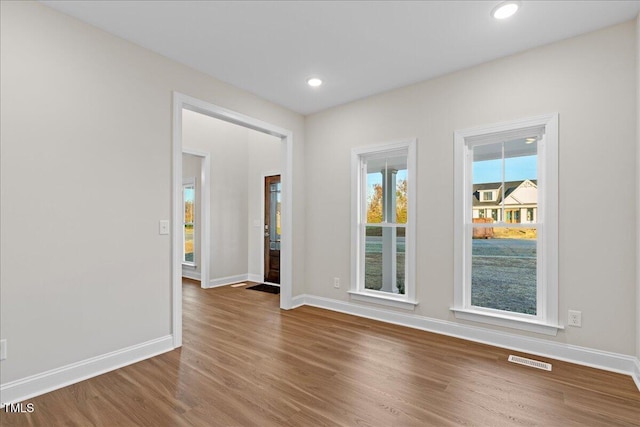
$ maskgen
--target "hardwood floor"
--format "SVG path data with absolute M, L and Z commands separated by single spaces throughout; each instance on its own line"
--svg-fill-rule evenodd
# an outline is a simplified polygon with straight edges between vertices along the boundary
M 36 407 L 32 414 L 10 414 L 0 411 L 0 425 L 152 426 L 301 426 L 334 425 L 362 426 L 527 425 L 557 426 L 578 425 L 620 426 L 640 425 L 640 394 L 630 377 L 552 360 L 553 371 L 549 372 L 507 363 L 508 354 L 522 354 L 493 347 L 310 307 L 280 312 L 278 295 L 230 287 L 203 290 L 192 282 L 184 282 L 184 342 L 182 348 L 29 400 Z

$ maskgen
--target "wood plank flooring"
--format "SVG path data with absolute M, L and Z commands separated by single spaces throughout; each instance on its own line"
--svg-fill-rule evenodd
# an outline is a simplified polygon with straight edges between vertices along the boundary
M 193 282 L 184 281 L 184 343 L 182 348 L 47 394 L 27 401 L 34 404 L 36 412 L 29 414 L 10 414 L 0 411 L 0 425 L 77 426 L 335 426 L 436 426 L 459 425 L 498 426 L 588 426 L 640 426 L 640 394 L 630 377 L 552 360 L 553 371 L 549 372 L 507 363 L 508 354 L 526 355 L 493 347 L 310 307 L 280 312 L 278 295 L 231 287 L 202 290 Z

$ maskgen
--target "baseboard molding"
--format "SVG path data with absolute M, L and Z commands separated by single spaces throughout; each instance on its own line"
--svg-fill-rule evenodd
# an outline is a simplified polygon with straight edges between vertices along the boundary
M 291 310 L 294 309 L 298 308 L 305 305 L 305 301 L 308 296 L 306 295 L 300 295 L 292 298 Z M 306 305 L 310 305 L 312 304 L 308 304 Z
M 638 389 L 640 390 L 640 358 L 636 358 L 635 360 L 634 367 L 632 375 L 632 377 Z
M 211 279 L 207 288 L 211 288 L 223 286 L 245 281 L 263 283 L 264 281 L 262 275 L 247 273 L 243 274 L 225 277 L 215 279 Z
M 614 372 L 631 375 L 640 391 L 640 362 L 636 357 L 566 344 L 478 327 L 416 315 L 367 306 L 305 294 L 293 298 L 292 304 L 293 308 L 307 305 L 422 330 L 531 354 Z
M 248 281 L 262 283 L 264 280 L 263 276 L 259 274 L 248 274 L 248 278 L 247 279 Z
M 209 285 L 205 288 L 211 288 L 229 285 L 235 283 L 239 282 L 248 281 L 248 273 L 239 275 L 224 277 L 210 280 Z
M 292 297 L 291 306 L 292 309 L 300 307 L 306 305 L 312 305 L 307 303 L 307 301 L 311 301 L 311 298 L 317 298 L 311 296 L 307 294 L 302 294 L 294 297 Z M 323 308 L 323 307 L 316 306 L 316 307 Z M 338 310 L 334 310 L 332 311 L 336 311 Z
M 201 276 L 199 272 L 195 271 L 190 271 L 184 268 L 182 270 L 182 277 L 194 280 L 201 280 Z
M 173 350 L 173 337 L 169 335 L 132 346 L 41 373 L 0 385 L 0 402 L 3 404 L 20 402 L 102 374 L 161 354 Z

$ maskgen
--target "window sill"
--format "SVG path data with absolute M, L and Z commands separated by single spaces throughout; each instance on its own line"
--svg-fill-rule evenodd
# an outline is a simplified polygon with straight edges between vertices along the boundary
M 352 300 L 378 304 L 408 310 L 414 310 L 418 302 L 396 297 L 392 295 L 384 295 L 379 293 L 354 291 L 348 291 Z
M 471 321 L 499 326 L 528 331 L 546 335 L 555 336 L 557 335 L 558 330 L 564 330 L 563 326 L 528 320 L 514 317 L 507 315 L 503 315 L 496 313 L 481 312 L 473 309 L 451 308 L 456 318 Z
M 196 269 L 197 267 L 195 263 L 182 262 L 182 266 L 185 267 Z

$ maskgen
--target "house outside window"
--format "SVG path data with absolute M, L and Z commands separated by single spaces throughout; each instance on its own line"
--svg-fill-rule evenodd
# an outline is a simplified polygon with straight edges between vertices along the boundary
M 352 150 L 352 277 L 350 293 L 353 300 L 362 300 L 411 309 L 415 306 L 415 245 L 414 241 L 415 225 L 415 162 L 416 140 L 409 141 Z
M 455 249 L 456 253 L 454 311 L 458 318 L 554 335 L 558 330 L 557 283 L 557 183 L 558 115 L 549 115 L 455 133 L 456 172 Z M 485 199 L 477 200 L 478 188 L 499 187 L 492 206 L 487 206 Z M 477 212 L 491 209 L 490 217 L 481 219 Z

